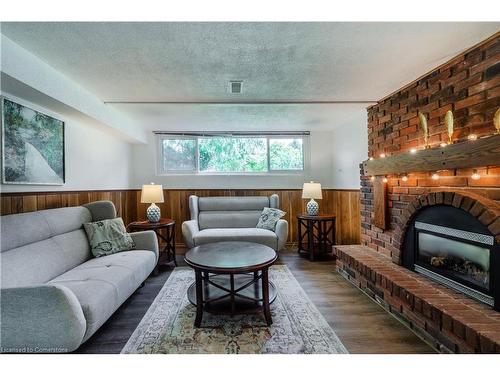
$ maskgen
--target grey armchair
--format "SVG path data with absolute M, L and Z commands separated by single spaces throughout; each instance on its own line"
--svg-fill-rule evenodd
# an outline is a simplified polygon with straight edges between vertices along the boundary
M 189 204 L 191 220 L 182 223 L 182 232 L 185 243 L 190 248 L 208 243 L 224 241 L 246 241 L 264 244 L 278 251 L 282 249 L 286 243 L 288 232 L 288 223 L 285 219 L 278 221 L 274 232 L 266 229 L 256 228 L 261 213 L 264 207 L 279 208 L 279 197 L 275 193 L 269 197 L 261 196 L 239 197 L 200 197 L 193 195 L 189 197 Z

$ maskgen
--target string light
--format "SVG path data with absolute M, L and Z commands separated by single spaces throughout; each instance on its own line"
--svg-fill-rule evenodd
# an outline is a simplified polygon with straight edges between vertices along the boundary
M 472 174 L 471 177 L 474 180 L 479 180 L 481 176 L 480 175 L 476 169 L 474 169 Z
M 468 135 L 468 140 L 474 141 L 478 139 L 476 138 L 478 138 L 476 134 L 472 134 Z
M 472 171 L 471 178 L 474 180 L 480 180 L 481 176 L 476 168 Z M 469 134 L 467 138 L 470 141 L 474 141 L 478 139 L 478 136 L 475 134 Z M 432 179 L 437 181 L 441 178 L 438 172 L 434 172 L 431 176 Z M 404 174 L 400 177 L 403 182 L 407 182 L 409 178 L 408 174 Z M 410 154 L 416 154 L 418 150 L 416 148 L 412 148 L 409 150 Z M 439 146 L 443 148 L 448 145 L 446 142 L 441 142 Z M 384 152 L 379 155 L 380 158 L 384 158 L 387 156 Z M 384 176 L 382 181 L 387 184 L 388 178 Z M 375 176 L 371 176 L 369 180 L 373 181 L 375 180 Z M 374 160 L 374 157 L 369 157 L 369 160 Z

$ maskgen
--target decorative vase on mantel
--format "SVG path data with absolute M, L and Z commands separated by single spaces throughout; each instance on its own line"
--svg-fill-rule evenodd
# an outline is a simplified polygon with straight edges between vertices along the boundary
M 453 114 L 451 110 L 448 110 L 445 116 L 445 122 L 448 138 L 447 144 L 451 144 L 453 143 L 452 136 L 453 138 L 454 124 Z
M 429 138 L 428 129 L 427 120 L 425 116 L 422 112 L 419 112 L 418 116 L 419 118 L 420 124 L 423 132 L 424 144 L 425 149 L 429 148 Z

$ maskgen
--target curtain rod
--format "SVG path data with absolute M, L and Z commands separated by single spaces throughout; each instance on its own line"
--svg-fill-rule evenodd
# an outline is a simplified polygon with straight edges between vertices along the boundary
M 223 136 L 221 135 L 230 136 L 240 136 L 244 135 L 253 136 L 273 136 L 309 136 L 311 132 L 307 131 L 263 131 L 265 132 L 257 131 L 219 131 L 197 132 L 170 131 L 169 131 L 153 131 L 154 134 L 159 135 L 166 135 L 189 136 Z

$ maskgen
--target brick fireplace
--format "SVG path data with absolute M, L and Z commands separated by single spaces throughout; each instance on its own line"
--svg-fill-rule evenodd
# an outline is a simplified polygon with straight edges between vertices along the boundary
M 431 172 L 415 172 L 408 170 L 404 178 L 400 175 L 387 175 L 387 224 L 383 230 L 376 223 L 374 183 L 361 169 L 361 246 L 335 248 L 338 259 L 337 268 L 357 285 L 366 291 L 385 307 L 436 344 L 436 347 L 454 352 L 500 352 L 500 313 L 459 293 L 444 288 L 418 274 L 405 268 L 405 239 L 414 217 L 428 206 L 448 206 L 463 212 L 477 222 L 492 239 L 491 249 L 500 245 L 500 165 L 478 165 L 474 169 L 464 168 Z M 468 136 L 485 137 L 494 134 L 493 116 L 500 106 L 500 32 L 484 41 L 368 108 L 368 156 L 377 159 L 382 155 L 391 156 L 408 152 L 413 148 L 424 149 L 424 142 L 417 113 L 423 113 L 428 121 L 430 147 L 437 147 L 448 139 L 444 119 L 446 112 L 452 110 L 455 119 L 454 142 L 467 142 Z M 500 277 L 498 269 L 496 283 Z
M 378 157 L 383 153 L 387 155 L 407 152 L 414 147 L 423 147 L 422 131 L 419 126 L 418 111 L 424 113 L 428 119 L 430 141 L 431 145 L 438 145 L 447 139 L 444 123 L 444 116 L 448 110 L 452 110 L 455 118 L 455 126 L 454 139 L 463 139 L 473 133 L 478 137 L 494 133 L 493 119 L 494 113 L 500 106 L 500 35 L 498 34 L 455 58 L 399 91 L 368 108 L 368 153 L 370 157 Z M 500 202 L 500 166 L 488 167 L 478 166 L 479 180 L 471 179 L 472 169 L 463 169 L 439 171 L 439 180 L 432 179 L 429 173 L 409 173 L 407 181 L 394 177 L 388 179 L 388 202 L 389 226 L 387 230 L 382 230 L 373 225 L 373 195 L 372 184 L 369 177 L 361 176 L 361 187 L 362 243 L 401 264 L 401 230 L 408 219 L 403 215 L 408 213 L 407 208 L 421 195 L 433 192 L 469 192 L 481 197 L 481 203 L 486 207 L 493 207 Z M 500 227 L 500 218 L 489 215 L 482 218 L 485 225 L 491 225 L 493 229 Z

